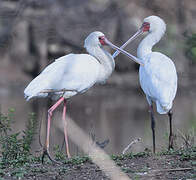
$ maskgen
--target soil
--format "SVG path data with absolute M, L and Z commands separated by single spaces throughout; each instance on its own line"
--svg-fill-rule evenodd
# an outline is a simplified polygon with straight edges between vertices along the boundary
M 135 155 L 131 154 L 124 156 L 111 156 L 118 166 L 120 166 L 123 172 L 124 172 L 132 179 L 159 179 L 163 180 L 170 179 L 196 179 L 196 147 L 192 150 L 187 152 L 180 152 L 165 153 L 153 155 L 149 153 L 140 153 Z M 77 180 L 105 180 L 109 179 L 99 168 L 99 167 L 92 163 L 88 157 L 76 157 L 69 160 L 61 161 L 62 163 L 61 165 L 57 164 L 47 161 L 42 165 L 40 161 L 36 161 L 29 163 L 27 163 L 21 167 L 12 167 L 1 169 L 0 174 L 2 179 L 25 179 L 50 180 L 54 179 Z

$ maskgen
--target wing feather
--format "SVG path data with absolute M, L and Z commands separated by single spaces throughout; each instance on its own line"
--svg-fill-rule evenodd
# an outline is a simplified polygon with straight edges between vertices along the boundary
M 99 69 L 99 65 L 95 58 L 87 54 L 69 54 L 58 59 L 54 62 L 46 67 L 36 78 L 31 81 L 29 85 L 25 88 L 24 93 L 28 100 L 33 97 L 45 97 L 49 94 L 47 93 L 40 93 L 43 91 L 47 89 L 51 89 L 56 90 L 65 89 L 76 90 L 79 92 L 81 92 L 93 86 L 96 81 L 98 75 Z
M 160 53 L 154 52 L 153 52 L 146 57 L 145 61 L 145 65 L 144 67 L 140 67 L 140 83 L 142 88 L 146 95 L 150 97 L 161 106 L 166 108 L 166 109 L 170 107 L 171 109 L 172 102 L 176 94 L 177 86 L 177 75 L 174 63 L 166 56 Z

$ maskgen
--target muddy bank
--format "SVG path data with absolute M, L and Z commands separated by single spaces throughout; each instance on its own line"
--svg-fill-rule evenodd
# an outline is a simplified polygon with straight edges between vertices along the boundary
M 160 179 L 164 180 L 169 179 L 196 179 L 196 147 L 191 149 L 166 152 L 164 152 L 154 155 L 148 152 L 143 152 L 135 154 L 131 153 L 123 156 L 119 156 L 113 155 L 111 157 L 120 168 L 124 172 L 132 179 Z M 73 179 L 82 180 L 86 179 L 91 180 L 101 180 L 110 179 L 94 164 L 93 164 L 89 158 L 85 156 L 78 156 L 71 159 L 66 159 L 62 160 L 62 156 L 56 156 L 56 158 L 63 163 L 61 165 L 53 164 L 47 160 L 43 166 L 38 158 L 34 157 L 22 166 L 18 167 L 14 166 L 15 167 L 10 166 L 9 168 L 0 168 L 0 176 L 4 179 L 29 179 L 29 180 L 33 179 L 44 180 L 60 179 L 73 180 Z M 59 157 L 61 160 L 58 159 Z

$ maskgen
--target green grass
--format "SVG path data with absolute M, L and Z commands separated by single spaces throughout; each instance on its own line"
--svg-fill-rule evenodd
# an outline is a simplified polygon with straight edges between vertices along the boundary
M 145 151 L 143 152 L 136 153 L 134 154 L 135 153 L 130 153 L 123 155 L 111 155 L 111 159 L 115 161 L 127 159 L 128 158 L 129 159 L 142 157 L 146 157 L 150 156 L 150 152 L 149 151 Z
M 165 150 L 161 152 L 160 152 L 156 154 L 160 156 L 165 155 L 176 155 L 180 156 L 180 159 L 183 160 L 188 160 L 195 159 L 196 161 L 196 146 L 193 147 L 185 149 L 171 150 L 170 151 L 166 150 Z

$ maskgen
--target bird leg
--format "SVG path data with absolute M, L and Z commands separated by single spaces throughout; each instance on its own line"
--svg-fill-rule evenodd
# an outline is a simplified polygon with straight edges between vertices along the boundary
M 173 137 L 172 124 L 172 120 L 173 112 L 171 110 L 168 112 L 169 120 L 170 131 L 169 138 L 169 143 L 168 150 L 173 149 Z
M 153 105 L 150 105 L 149 110 L 151 118 L 151 127 L 152 131 L 153 143 L 153 153 L 155 153 L 155 122 L 153 110 Z
M 65 138 L 63 138 L 63 142 L 61 146 L 61 150 L 62 152 L 65 142 Z
M 66 101 L 64 98 L 64 102 L 63 113 L 62 118 L 64 126 L 64 132 L 66 147 L 66 151 L 68 158 L 72 158 L 71 157 L 69 150 L 68 139 L 67 131 L 67 127 L 66 112 Z
M 43 152 L 42 159 L 42 163 L 43 163 L 45 155 L 47 155 L 51 161 L 56 162 L 56 161 L 52 159 L 49 153 L 49 141 L 50 127 L 52 115 L 54 110 L 64 101 L 64 97 L 61 97 L 48 111 L 48 118 L 47 129 L 47 133 L 46 140 Z

